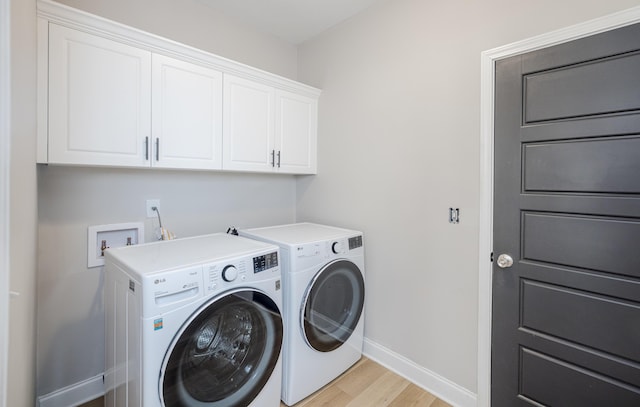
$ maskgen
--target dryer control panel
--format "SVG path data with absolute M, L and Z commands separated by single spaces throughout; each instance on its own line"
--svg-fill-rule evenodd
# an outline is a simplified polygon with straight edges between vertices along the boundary
M 299 245 L 294 248 L 295 255 L 299 258 L 304 257 L 313 257 L 321 254 L 323 251 L 322 245 L 319 243 L 311 243 L 309 244 Z
M 341 238 L 327 241 L 302 244 L 297 245 L 293 247 L 293 254 L 298 260 L 298 262 L 307 260 L 312 261 L 315 259 L 329 259 L 352 254 L 353 250 L 363 249 L 363 239 L 362 235 L 357 235 L 357 236 Z
M 362 239 L 362 235 L 358 235 L 358 236 L 336 240 L 331 242 L 329 249 L 330 249 L 329 253 L 337 254 L 345 254 L 352 250 L 362 247 L 363 243 Z

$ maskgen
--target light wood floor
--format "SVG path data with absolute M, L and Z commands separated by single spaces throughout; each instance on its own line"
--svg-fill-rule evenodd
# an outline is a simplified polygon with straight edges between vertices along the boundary
M 328 385 L 295 405 L 295 407 L 427 407 L 452 407 L 446 403 L 412 383 L 375 362 L 364 357 L 346 372 Z M 285 403 L 281 403 L 281 407 L 286 407 Z
M 367 358 L 363 357 L 359 362 L 338 378 L 320 390 L 295 405 L 295 407 L 451 407 L 451 406 L 403 378 Z M 85 404 L 79 407 L 96 407 L 103 406 L 103 399 L 101 398 Z M 281 403 L 281 407 L 286 407 L 285 403 Z

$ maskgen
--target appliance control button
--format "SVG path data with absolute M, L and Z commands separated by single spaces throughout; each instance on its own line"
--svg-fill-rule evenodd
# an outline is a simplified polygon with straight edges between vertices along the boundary
M 342 243 L 337 241 L 332 243 L 332 250 L 334 254 L 338 254 L 341 252 L 342 252 Z
M 222 276 L 223 280 L 227 282 L 231 282 L 235 280 L 236 279 L 238 275 L 238 271 L 235 266 L 231 265 L 229 265 L 224 268 L 222 272 Z

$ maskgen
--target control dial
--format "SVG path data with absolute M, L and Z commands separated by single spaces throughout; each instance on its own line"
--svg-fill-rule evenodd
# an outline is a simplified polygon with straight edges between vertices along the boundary
M 227 282 L 231 282 L 235 280 L 238 276 L 238 272 L 235 266 L 231 265 L 229 265 L 224 268 L 222 272 L 222 276 L 223 280 Z
M 332 246 L 332 251 L 334 254 L 338 254 L 342 252 L 343 248 L 343 246 L 341 242 L 337 241 L 335 242 L 333 242 L 331 248 Z

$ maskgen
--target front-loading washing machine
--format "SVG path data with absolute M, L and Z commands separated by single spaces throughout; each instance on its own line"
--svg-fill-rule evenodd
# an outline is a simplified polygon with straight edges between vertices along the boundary
M 287 225 L 241 230 L 239 235 L 275 244 L 280 247 L 282 262 L 285 337 L 283 351 L 282 401 L 289 405 L 295 404 L 336 378 L 361 358 L 363 345 L 365 287 L 363 233 L 356 231 L 309 223 L 299 223 Z
M 171 407 L 186 406 L 209 407 L 279 407 L 280 401 L 283 331 L 280 257 L 278 246 L 227 234 L 215 234 L 111 249 L 105 251 L 106 368 L 105 375 L 106 407 Z

